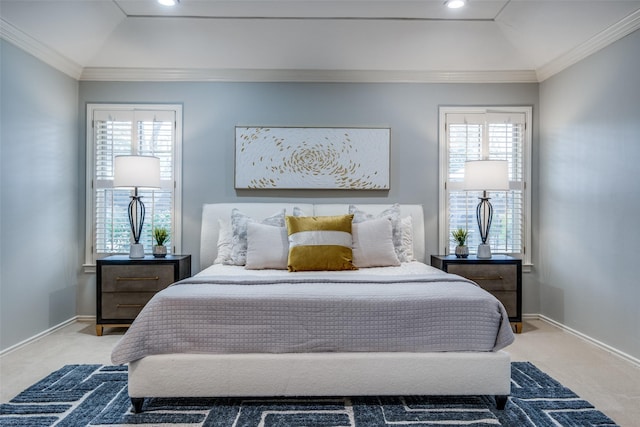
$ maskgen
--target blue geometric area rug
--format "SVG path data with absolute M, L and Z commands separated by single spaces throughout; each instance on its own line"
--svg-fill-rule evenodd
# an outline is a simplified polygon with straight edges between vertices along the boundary
M 615 426 L 614 422 L 571 391 L 528 362 L 513 362 L 511 395 L 504 410 L 497 410 L 492 396 L 452 397 L 404 396 L 386 397 L 288 398 L 193 398 L 147 399 L 140 414 L 132 413 L 127 390 L 127 366 L 69 365 L 51 374 L 16 397 L 11 402 L 0 405 L 0 426 L 118 426 L 149 425 L 154 426 L 277 427 L 300 426 L 318 427 L 339 426 L 374 427 L 391 426 L 448 426 L 452 425 L 525 427 L 530 426 Z

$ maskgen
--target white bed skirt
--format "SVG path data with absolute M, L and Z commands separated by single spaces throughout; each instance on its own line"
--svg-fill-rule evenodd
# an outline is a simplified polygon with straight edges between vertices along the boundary
M 174 354 L 149 356 L 129 364 L 129 394 L 132 400 L 149 397 L 309 396 L 417 395 L 493 395 L 505 397 L 510 394 L 510 355 L 503 351 L 494 352 L 398 353 L 312 353 L 290 354 Z

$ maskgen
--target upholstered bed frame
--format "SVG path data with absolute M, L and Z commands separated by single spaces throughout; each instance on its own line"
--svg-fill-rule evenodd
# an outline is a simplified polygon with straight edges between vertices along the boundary
M 129 364 L 129 393 L 136 413 L 143 409 L 144 398 L 157 397 L 278 396 L 420 395 L 495 395 L 498 409 L 503 409 L 510 391 L 510 357 L 505 351 L 491 352 L 458 352 L 426 353 L 393 352 L 375 353 L 306 353 L 266 354 L 171 354 L 147 356 Z M 260 218 L 266 217 L 283 208 L 290 214 L 295 205 L 308 215 L 335 215 L 348 213 L 348 204 L 256 203 L 204 204 L 202 218 L 200 264 L 201 270 L 211 265 L 216 257 L 220 218 L 228 220 L 234 206 L 251 217 Z M 414 255 L 417 261 L 425 261 L 424 217 L 421 205 L 401 205 L 401 215 L 412 217 L 414 241 Z M 375 215 L 390 205 L 358 204 Z

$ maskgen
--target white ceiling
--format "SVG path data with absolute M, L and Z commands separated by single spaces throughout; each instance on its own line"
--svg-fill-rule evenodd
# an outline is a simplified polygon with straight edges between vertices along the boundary
M 161 7 L 155 0 L 0 0 L 1 36 L 77 79 L 94 80 L 361 81 L 541 81 L 616 40 L 640 28 L 640 0 L 469 0 L 466 9 L 448 10 L 441 0 L 183 0 L 174 8 Z

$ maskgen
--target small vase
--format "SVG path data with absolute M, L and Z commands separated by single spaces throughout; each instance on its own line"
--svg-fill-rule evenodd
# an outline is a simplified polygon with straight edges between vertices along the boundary
M 457 245 L 455 249 L 455 254 L 457 258 L 467 258 L 469 254 L 469 250 L 468 246 L 464 245 Z
M 154 245 L 153 248 L 153 256 L 158 258 L 162 258 L 166 257 L 167 253 L 167 249 L 166 246 L 160 245 Z

